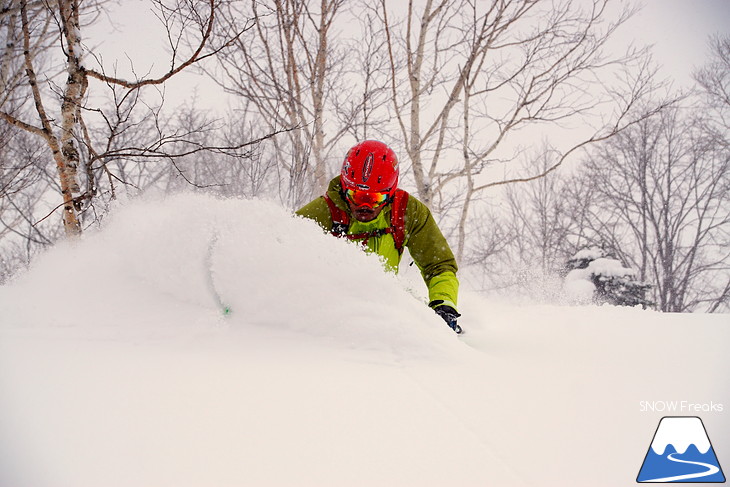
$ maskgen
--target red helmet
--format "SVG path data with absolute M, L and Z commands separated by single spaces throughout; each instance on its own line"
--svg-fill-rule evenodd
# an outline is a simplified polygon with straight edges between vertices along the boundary
M 389 198 L 393 196 L 397 188 L 399 175 L 398 159 L 394 151 L 384 143 L 373 140 L 367 140 L 352 147 L 348 152 L 341 171 L 341 184 L 344 191 L 351 190 L 370 193 L 386 193 Z

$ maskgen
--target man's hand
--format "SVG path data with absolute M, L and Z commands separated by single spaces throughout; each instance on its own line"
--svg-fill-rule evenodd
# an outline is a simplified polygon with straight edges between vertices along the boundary
M 464 333 L 463 332 L 462 328 L 458 325 L 457 320 L 461 315 L 452 307 L 447 305 L 441 304 L 437 301 L 433 301 L 433 302 L 429 304 L 440 317 L 458 334 Z

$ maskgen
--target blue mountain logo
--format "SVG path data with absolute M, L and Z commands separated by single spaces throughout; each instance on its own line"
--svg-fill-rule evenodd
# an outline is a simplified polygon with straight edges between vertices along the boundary
M 637 478 L 637 482 L 644 483 L 668 483 L 672 482 L 681 483 L 687 482 L 700 483 L 724 483 L 726 479 L 720 466 L 716 455 L 700 417 L 664 417 L 660 421 Z

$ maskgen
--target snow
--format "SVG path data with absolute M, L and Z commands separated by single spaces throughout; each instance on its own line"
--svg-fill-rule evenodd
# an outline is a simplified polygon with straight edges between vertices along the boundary
M 571 259 L 574 260 L 584 260 L 582 259 L 591 260 L 595 260 L 604 257 L 604 252 L 601 248 L 597 247 L 591 247 L 579 250 Z
M 596 287 L 589 279 L 591 276 L 590 272 L 585 272 L 587 269 L 577 269 L 569 272 L 563 285 L 564 292 L 569 302 L 579 304 L 586 304 L 592 301 Z
M 351 244 L 326 235 L 312 222 L 298 219 L 271 202 L 232 200 L 187 194 L 164 198 L 145 197 L 118 208 L 99 231 L 88 231 L 79 241 L 59 244 L 37 260 L 28 272 L 0 289 L 0 487 L 162 486 L 535 486 L 630 485 L 635 479 L 663 411 L 645 409 L 646 401 L 680 400 L 725 405 L 701 415 L 721 464 L 730 465 L 729 325 L 726 315 L 682 315 L 604 306 L 516 305 L 462 289 L 459 306 L 466 335 L 456 336 L 426 305 L 416 267 L 404 264 L 398 277 L 383 272 L 379 261 Z
M 599 258 L 589 263 L 587 270 L 593 275 L 610 276 L 623 277 L 636 275 L 636 271 L 630 268 L 625 268 L 619 260 L 608 258 Z

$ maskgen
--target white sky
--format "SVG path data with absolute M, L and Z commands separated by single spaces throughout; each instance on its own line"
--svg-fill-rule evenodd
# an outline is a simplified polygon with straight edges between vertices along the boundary
M 690 82 L 692 69 L 701 66 L 706 61 L 708 53 L 708 35 L 730 35 L 730 0 L 640 0 L 644 7 L 629 25 L 630 31 L 626 38 L 633 38 L 637 43 L 653 45 L 654 61 L 663 66 L 666 75 L 673 78 L 680 85 L 685 85 Z

